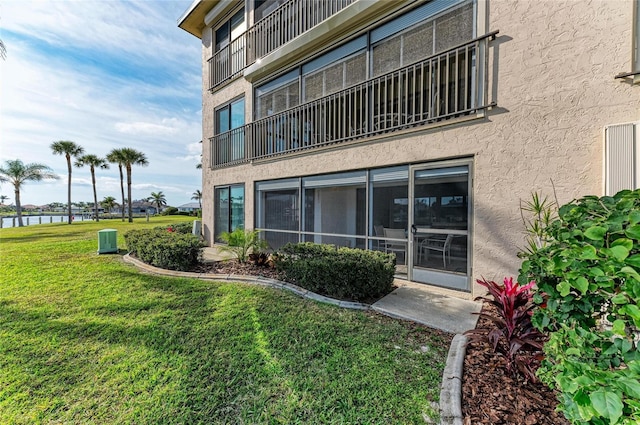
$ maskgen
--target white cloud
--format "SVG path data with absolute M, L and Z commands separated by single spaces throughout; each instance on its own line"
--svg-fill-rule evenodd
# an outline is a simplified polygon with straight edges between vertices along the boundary
M 176 27 L 176 19 L 191 5 L 191 0 L 153 2 L 147 1 L 72 2 L 68 1 L 27 1 L 1 3 L 3 38 L 8 50 L 7 60 L 0 62 L 0 161 L 19 158 L 26 162 L 37 162 L 47 164 L 64 179 L 54 182 L 29 184 L 25 189 L 26 202 L 39 204 L 66 200 L 66 159 L 52 155 L 49 145 L 56 140 L 72 140 L 84 147 L 86 152 L 104 157 L 112 148 L 131 147 L 146 153 L 149 167 L 133 167 L 134 198 L 149 196 L 144 191 L 163 191 L 177 195 L 176 200 L 168 199 L 173 205 L 189 201 L 183 194 L 201 187 L 201 174 L 195 167 L 200 153 L 192 150 L 193 141 L 201 140 L 201 54 L 199 40 Z M 98 196 L 120 197 L 118 167 L 113 165 L 110 170 L 96 170 Z M 89 169 L 73 169 L 72 194 L 73 199 L 92 199 Z M 175 167 L 176 158 L 194 162 L 194 166 Z M 6 185 L 0 187 L 0 192 L 7 192 Z

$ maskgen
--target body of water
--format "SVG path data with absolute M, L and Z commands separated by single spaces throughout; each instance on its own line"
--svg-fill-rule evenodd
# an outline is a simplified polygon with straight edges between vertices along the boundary
M 30 225 L 44 224 L 55 223 L 65 223 L 69 220 L 67 216 L 54 215 L 56 216 L 38 215 L 31 215 L 27 216 L 23 215 L 22 219 L 25 226 Z M 14 227 L 18 227 L 18 219 L 16 215 L 12 217 L 3 217 L 1 223 L 2 228 Z M 74 219 L 75 221 L 79 221 L 90 220 L 89 216 L 76 215 Z

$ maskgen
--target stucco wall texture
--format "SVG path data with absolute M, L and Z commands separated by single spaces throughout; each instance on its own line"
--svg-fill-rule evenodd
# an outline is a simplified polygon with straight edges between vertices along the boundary
M 282 159 L 214 170 L 209 169 L 209 138 L 213 133 L 213 111 L 216 106 L 244 92 L 247 103 L 247 123 L 251 120 L 251 85 L 241 78 L 212 95 L 203 86 L 203 132 L 205 139 L 203 145 L 203 228 L 208 242 L 212 244 L 213 222 L 213 187 L 224 184 L 245 183 L 245 211 L 246 229 L 254 226 L 254 181 L 404 164 L 430 162 L 452 158 L 473 158 L 473 209 L 472 242 L 473 278 L 501 279 L 505 276 L 516 275 L 521 261 L 515 255 L 524 245 L 524 229 L 520 212 L 520 200 L 529 200 L 534 190 L 553 197 L 554 193 L 561 204 L 588 194 L 603 195 L 604 126 L 640 120 L 640 85 L 613 78 L 617 73 L 631 71 L 633 2 L 629 0 L 542 0 L 486 0 L 486 31 L 500 30 L 489 49 L 489 101 L 495 101 L 497 106 L 487 111 L 484 117 L 462 123 L 386 136 L 367 143 L 359 143 Z M 470 298 L 482 293 L 482 288 L 474 284 L 472 293 L 458 296 Z M 206 73 L 206 59 L 211 56 L 209 50 L 203 54 Z M 212 40 L 202 40 L 205 51 Z

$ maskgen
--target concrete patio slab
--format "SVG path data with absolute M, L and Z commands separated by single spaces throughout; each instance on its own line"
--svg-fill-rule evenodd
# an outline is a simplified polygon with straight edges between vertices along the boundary
M 481 311 L 482 303 L 457 298 L 438 293 L 428 286 L 406 281 L 402 281 L 398 288 L 372 305 L 373 309 L 387 315 L 402 319 L 409 320 L 451 333 L 456 334 L 475 328 L 478 316 L 474 314 Z

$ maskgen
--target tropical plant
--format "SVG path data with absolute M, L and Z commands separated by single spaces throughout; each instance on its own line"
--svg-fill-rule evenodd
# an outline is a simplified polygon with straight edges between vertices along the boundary
M 238 226 L 233 232 L 224 232 L 220 235 L 220 239 L 228 245 L 221 245 L 220 248 L 223 251 L 233 253 L 240 263 L 246 263 L 249 257 L 247 256 L 251 253 L 256 253 L 265 250 L 268 246 L 266 241 L 260 238 L 258 230 L 246 230 Z
M 507 372 L 515 376 L 519 374 L 531 382 L 536 382 L 537 380 L 533 366 L 534 353 L 540 351 L 543 345 L 542 340 L 543 336 L 531 323 L 532 310 L 535 306 L 531 289 L 536 283 L 532 281 L 524 285 L 515 284 L 512 278 L 505 278 L 502 285 L 496 282 L 483 279 L 476 280 L 477 283 L 487 288 L 491 298 L 485 297 L 477 297 L 476 300 L 483 300 L 496 308 L 497 316 L 490 313 L 478 313 L 479 316 L 488 319 L 493 323 L 492 327 L 469 330 L 465 333 L 471 340 L 484 340 L 492 346 L 494 351 L 505 358 Z
M 124 161 L 124 157 L 121 149 L 112 149 L 106 157 L 109 162 L 118 165 L 120 179 L 121 197 L 122 201 L 121 206 L 121 213 L 122 221 L 126 220 L 125 219 L 125 209 L 126 201 L 124 189 L 124 176 L 123 171 Z
M 118 204 L 115 202 L 115 198 L 111 196 L 107 196 L 100 203 L 102 207 L 110 213 L 111 213 L 112 209 Z
M 0 167 L 0 183 L 7 182 L 13 184 L 14 188 L 15 205 L 18 218 L 18 226 L 22 228 L 23 224 L 21 211 L 20 190 L 23 184 L 29 181 L 41 181 L 45 179 L 56 179 L 60 178 L 46 165 L 37 163 L 24 164 L 20 159 L 14 160 L 6 160 L 4 166 Z
M 67 161 L 68 175 L 68 193 L 67 202 L 68 224 L 72 223 L 71 195 L 72 173 L 72 164 L 71 159 L 72 157 L 77 158 L 84 153 L 84 149 L 73 141 L 60 140 L 52 143 L 50 147 L 55 155 L 64 155 Z
M 9 197 L 5 195 L 0 195 L 0 204 L 4 204 L 7 199 L 8 201 Z
M 631 191 L 626 190 L 609 197 L 587 196 L 562 206 L 558 211 L 558 218 L 549 225 L 545 232 L 551 238 L 545 247 L 526 255 L 520 271 L 519 282 L 535 279 L 538 285 L 533 301 L 538 305 L 532 318 L 533 324 L 541 330 L 549 333 L 549 341 L 544 345 L 545 359 L 537 373 L 542 382 L 561 392 L 559 408 L 573 424 L 640 424 L 640 275 L 640 190 Z
M 547 197 L 534 192 L 531 196 L 531 200 L 520 202 L 520 211 L 526 235 L 526 242 L 525 253 L 532 253 L 543 247 L 548 243 L 550 238 L 546 231 L 551 222 L 557 218 L 557 203 L 551 200 Z M 520 254 L 521 257 L 525 254 Z
M 145 154 L 132 148 L 119 148 L 117 156 L 119 165 L 121 163 L 125 169 L 127 176 L 127 199 L 131 200 L 132 168 L 133 165 L 144 166 L 148 166 L 148 161 Z M 128 221 L 133 223 L 132 212 L 132 203 L 128 202 Z
M 96 186 L 95 171 L 96 167 L 103 169 L 108 169 L 109 165 L 105 159 L 92 154 L 88 154 L 82 156 L 78 158 L 75 164 L 77 168 L 78 167 L 89 166 L 91 174 L 92 179 L 93 195 L 94 200 L 93 202 L 95 210 L 95 219 L 97 223 L 99 220 L 99 216 L 97 196 Z
M 196 190 L 192 195 L 191 199 L 194 200 L 198 201 L 200 211 L 202 208 L 202 194 L 201 190 Z
M 148 201 L 151 202 L 156 205 L 157 212 L 159 215 L 162 206 L 163 206 L 167 205 L 166 198 L 162 191 L 158 191 L 160 192 L 152 192 L 150 198 L 148 198 Z

